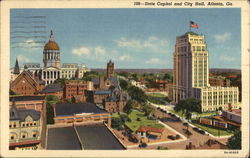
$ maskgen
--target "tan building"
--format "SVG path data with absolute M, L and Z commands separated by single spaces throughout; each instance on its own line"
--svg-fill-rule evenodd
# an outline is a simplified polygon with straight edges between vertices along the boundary
M 201 106 L 202 112 L 209 111 L 213 111 L 220 108 L 226 109 L 229 102 L 236 108 L 239 108 L 238 87 L 211 87 L 209 83 L 209 74 L 208 53 L 207 46 L 205 40 L 205 35 L 200 35 L 192 32 L 188 32 L 183 35 L 176 38 L 176 42 L 174 56 L 174 69 L 173 73 L 174 77 L 173 84 L 173 100 L 176 104 L 180 100 L 185 99 L 189 97 L 193 97 L 201 99 Z
M 76 78 L 82 78 L 87 71 L 89 71 L 87 67 L 85 66 L 87 65 L 81 64 L 79 67 L 78 64 L 74 64 L 66 63 L 61 67 L 62 77 L 63 78 L 67 79 Z
M 107 112 L 105 110 L 101 109 L 95 105 L 96 104 L 86 102 L 86 103 L 63 104 L 56 104 L 55 108 L 54 106 L 55 118 L 54 116 L 55 124 L 63 125 L 62 124 L 66 125 L 79 124 L 92 124 L 103 123 L 104 121 L 108 124 L 109 128 L 111 124 L 111 115 Z
M 41 148 L 42 136 L 42 128 L 40 112 L 32 109 L 17 109 L 14 103 L 10 109 L 9 139 L 9 149 L 12 150 L 34 150 L 39 149 Z
M 40 116 L 39 123 L 40 129 L 41 127 L 40 137 L 42 141 L 41 140 L 39 148 L 40 147 L 44 148 L 45 146 L 46 128 L 46 104 L 45 97 L 43 96 L 14 96 L 9 98 L 9 109 L 11 109 L 15 104 L 15 107 L 17 110 L 38 111 L 34 113 L 40 112 L 39 113 L 39 118 Z

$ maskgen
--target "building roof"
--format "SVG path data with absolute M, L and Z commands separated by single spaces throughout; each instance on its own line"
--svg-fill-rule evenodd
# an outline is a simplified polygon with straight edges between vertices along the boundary
M 19 120 L 23 122 L 27 116 L 31 116 L 34 121 L 35 119 L 35 121 L 40 119 L 40 112 L 32 109 L 16 109 L 16 107 L 14 103 L 10 110 L 10 120 Z
M 111 90 L 96 90 L 98 91 L 94 91 L 94 95 L 100 95 L 111 94 Z
M 105 80 L 110 80 L 112 82 L 115 87 L 119 87 L 119 83 L 117 77 L 108 77 L 110 78 L 105 78 Z M 97 78 L 93 78 L 92 80 L 94 85 L 99 85 L 100 84 L 99 81 L 100 81 L 99 78 L 95 77 Z
M 42 93 L 53 93 L 61 91 L 63 91 L 63 89 L 60 84 L 52 83 L 54 84 L 50 84 L 45 87 L 41 92 Z
M 163 129 L 161 129 L 147 126 L 140 126 L 140 128 L 136 131 L 141 132 L 150 132 L 161 133 L 165 130 Z
M 96 149 L 97 150 L 121 150 L 125 148 L 120 144 L 120 143 L 107 128 L 106 126 L 102 125 L 89 125 L 85 126 L 77 126 L 75 131 L 73 127 L 48 128 L 47 144 L 47 148 L 45 149 L 52 150 L 81 150 L 81 146 L 80 141 L 82 142 L 83 149 L 86 150 Z M 79 135 L 79 137 L 77 137 L 76 130 Z
M 96 113 L 94 114 L 102 113 L 106 113 L 106 111 L 102 109 L 101 109 L 94 104 L 92 103 L 75 103 L 71 104 L 68 103 L 64 104 L 57 104 L 56 107 L 56 116 L 70 116 L 75 114 L 88 113 Z
M 10 98 L 9 96 L 9 101 L 13 101 L 14 98 L 14 101 L 28 101 L 41 100 L 45 100 L 45 96 L 11 96 Z
M 36 121 L 40 119 L 40 112 L 32 109 L 20 109 L 16 111 L 18 112 L 20 121 L 25 121 L 25 119 L 27 116 L 31 116 L 34 121 Z
M 76 128 L 79 134 L 79 136 L 83 145 L 84 149 L 91 150 L 91 149 L 102 150 L 123 150 L 124 148 L 122 145 L 114 136 L 105 125 L 101 124 L 99 125 L 93 125 L 81 126 L 77 126 Z
M 45 147 L 49 150 L 81 150 L 81 146 L 76 134 L 76 133 L 73 127 L 63 127 L 61 128 L 48 128 L 47 143 L 47 147 Z

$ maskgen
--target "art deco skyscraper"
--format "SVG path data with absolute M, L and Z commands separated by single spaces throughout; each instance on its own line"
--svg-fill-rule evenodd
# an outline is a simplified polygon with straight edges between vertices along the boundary
M 174 85 L 176 88 L 176 90 L 173 95 L 174 95 L 174 101 L 178 103 L 178 100 L 183 99 L 187 97 L 191 97 L 193 87 L 205 87 L 209 86 L 208 79 L 209 75 L 208 60 L 208 53 L 205 40 L 205 36 L 203 35 L 199 35 L 195 33 L 191 32 L 189 32 L 185 34 L 176 38 L 176 42 L 174 56 Z
M 201 109 L 204 113 L 204 111 L 214 111 L 220 109 L 227 109 L 229 104 L 233 104 L 233 108 L 239 108 L 240 106 L 238 99 L 238 87 L 211 87 L 209 84 L 209 71 L 208 52 L 206 43 L 204 35 L 200 35 L 193 32 L 188 32 L 184 35 L 176 37 L 176 42 L 174 56 L 174 67 L 173 74 L 174 78 L 173 81 L 173 94 L 172 98 L 174 103 L 178 103 L 178 101 L 186 98 L 193 97 L 201 100 Z

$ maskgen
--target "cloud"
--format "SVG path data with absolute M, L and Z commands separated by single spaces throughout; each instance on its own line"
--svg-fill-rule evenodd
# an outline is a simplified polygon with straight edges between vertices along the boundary
M 152 58 L 149 60 L 145 62 L 148 64 L 155 64 L 160 63 L 160 59 L 156 58 Z
M 105 48 L 98 46 L 99 47 L 95 47 L 94 50 L 96 55 L 106 55 L 107 52 L 106 52 Z
M 216 34 L 215 33 L 214 38 L 217 43 L 222 43 L 230 39 L 231 37 L 231 33 L 227 32 L 223 33 L 225 34 Z
M 166 48 L 168 44 L 168 41 L 166 39 L 162 39 L 154 36 L 151 36 L 144 40 L 130 39 L 128 39 L 124 37 L 122 37 L 118 40 L 115 40 L 116 43 L 118 47 L 124 47 L 130 49 L 137 50 L 144 50 L 146 49 L 151 51 L 152 52 L 161 53 L 165 52 Z
M 79 55 L 77 56 L 82 56 L 89 55 L 90 51 L 90 49 L 86 47 L 82 46 L 78 48 L 73 48 L 72 50 L 72 54 Z
M 44 43 L 41 41 L 36 41 L 32 39 L 26 39 L 28 40 L 24 40 L 20 42 L 14 43 L 12 46 L 12 48 L 18 48 L 24 50 L 28 52 L 32 51 L 33 52 L 35 50 L 39 50 L 43 48 L 44 47 Z
M 124 61 L 131 59 L 130 58 L 130 56 L 128 55 L 122 55 L 124 56 L 120 56 L 119 59 L 119 60 Z
M 236 60 L 236 58 L 231 56 L 221 55 L 220 58 L 221 61 L 232 62 Z
M 17 58 L 20 63 L 26 63 L 32 61 L 30 59 L 25 56 L 21 55 L 18 55 Z

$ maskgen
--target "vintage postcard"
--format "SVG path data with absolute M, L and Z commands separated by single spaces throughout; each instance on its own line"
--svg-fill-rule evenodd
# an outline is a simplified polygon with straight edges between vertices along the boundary
M 177 1 L 173 0 L 145 1 L 79 1 L 1 1 L 1 46 L 0 57 L 1 82 L 0 86 L 1 92 L 1 157 L 8 157 L 247 157 L 249 153 L 249 40 L 249 1 L 244 0 L 222 1 Z

